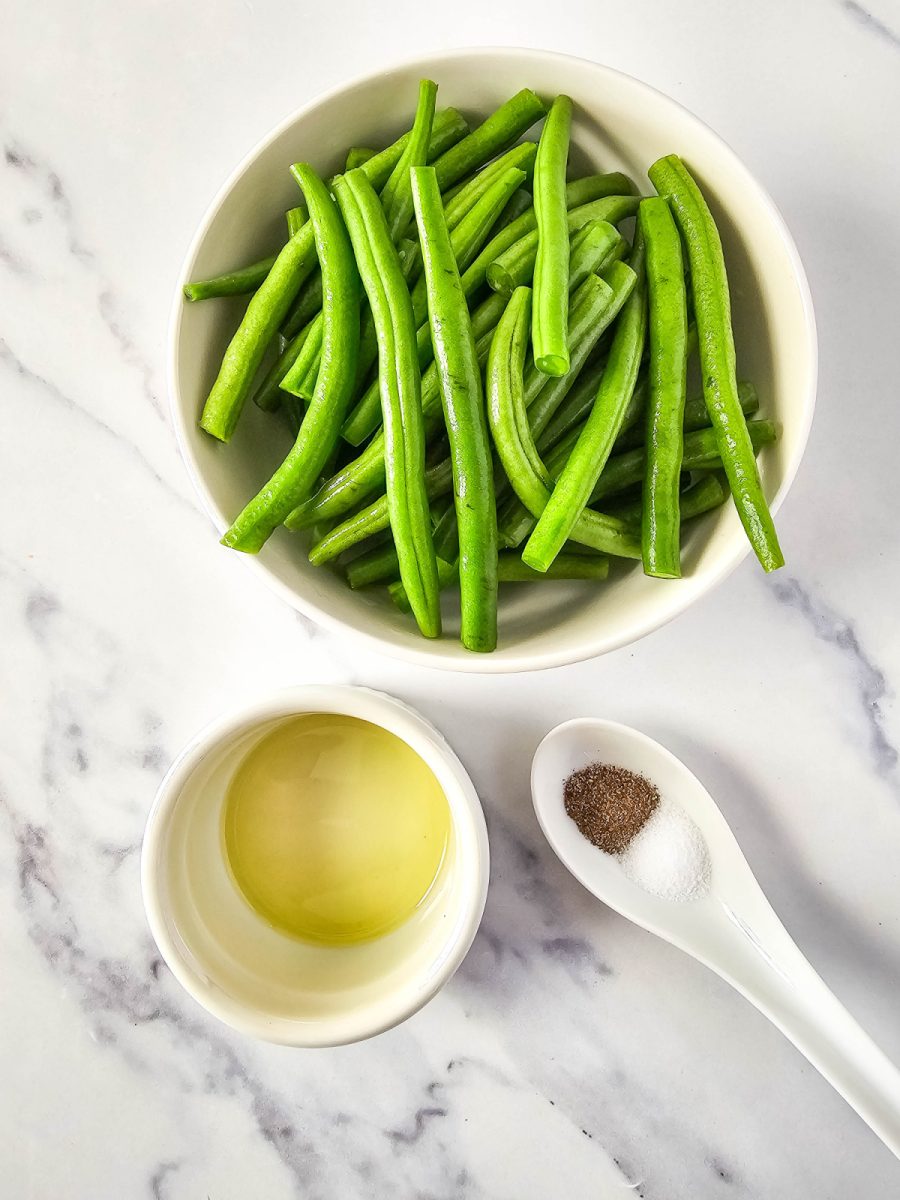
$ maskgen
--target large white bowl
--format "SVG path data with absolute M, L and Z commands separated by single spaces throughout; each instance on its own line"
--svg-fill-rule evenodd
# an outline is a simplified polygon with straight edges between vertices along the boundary
M 182 454 L 207 510 L 221 533 L 286 453 L 285 430 L 249 402 L 232 442 L 223 446 L 197 428 L 201 408 L 241 309 L 240 302 L 216 301 L 186 306 L 179 295 L 182 283 L 260 258 L 283 238 L 284 212 L 299 195 L 288 169 L 294 160 L 309 159 L 324 173 L 337 171 L 349 145 L 384 145 L 408 126 L 419 79 L 426 75 L 440 83 L 439 104 L 454 104 L 477 120 L 525 85 L 549 97 L 563 91 L 575 98 L 574 169 L 625 170 L 647 189 L 646 168 L 664 153 L 680 153 L 697 177 L 719 222 L 729 271 L 740 376 L 755 381 L 762 400 L 761 415 L 777 420 L 781 439 L 760 456 L 764 486 L 773 508 L 778 509 L 795 475 L 807 438 L 814 406 L 817 363 L 815 324 L 807 280 L 791 236 L 771 199 L 726 144 L 701 121 L 665 95 L 608 67 L 554 53 L 503 48 L 462 50 L 429 56 L 362 78 L 329 93 L 287 118 L 246 157 L 218 192 L 200 226 L 185 260 L 171 323 L 169 376 L 173 417 Z M 247 565 L 290 604 L 334 630 L 367 640 L 376 649 L 425 665 L 478 672 L 500 672 L 544 668 L 580 660 L 628 644 L 672 619 L 728 575 L 750 551 L 732 505 L 693 523 L 685 543 L 685 577 L 679 581 L 653 580 L 634 567 L 614 573 L 607 585 L 541 583 L 505 588 L 501 599 L 499 648 L 490 656 L 466 652 L 455 639 L 456 611 L 448 600 L 444 638 L 428 642 L 381 592 L 352 593 L 332 572 L 308 565 L 301 537 L 280 530 L 257 557 L 246 556 Z

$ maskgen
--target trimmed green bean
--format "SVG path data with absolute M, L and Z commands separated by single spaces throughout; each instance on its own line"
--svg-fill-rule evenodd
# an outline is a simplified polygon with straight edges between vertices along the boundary
M 589 326 L 572 339 L 570 345 L 570 371 L 561 378 L 548 378 L 540 373 L 533 363 L 526 372 L 525 391 L 531 435 L 538 438 L 577 381 L 579 373 L 601 337 L 623 310 L 636 287 L 638 277 L 632 268 L 622 262 L 614 262 L 597 281 L 605 283 L 610 292 L 608 301 Z M 582 288 L 598 277 L 589 276 Z M 570 316 L 570 322 L 575 316 L 574 311 Z
M 195 302 L 212 298 L 248 294 L 256 291 L 266 279 L 276 260 L 277 255 L 271 255 L 250 265 L 208 279 L 190 282 L 183 287 L 183 294 L 188 301 Z
M 292 513 L 286 522 L 288 528 L 297 530 L 306 528 L 320 519 L 333 519 L 348 512 L 367 497 L 385 486 L 384 432 L 382 428 L 356 459 L 344 467 L 307 502 Z M 486 361 L 494 328 L 505 306 L 505 297 L 499 305 L 495 296 L 485 301 L 472 315 L 473 331 L 477 339 L 476 349 L 480 365 Z M 432 363 L 422 376 L 422 407 L 427 436 L 442 422 L 440 390 L 436 366 Z
M 450 234 L 451 245 L 460 270 L 464 270 L 483 244 L 501 211 L 524 177 L 523 172 L 515 168 L 510 168 L 501 173 L 477 199 L 467 214 L 459 221 Z M 343 431 L 344 439 L 357 446 L 376 430 L 379 423 L 378 380 L 371 384 L 347 418 Z M 432 358 L 431 338 L 427 320 L 427 297 L 424 277 L 421 277 L 411 294 L 414 319 L 418 328 L 417 337 L 420 368 L 426 367 Z
M 375 583 L 391 581 L 397 578 L 399 571 L 399 564 L 394 543 L 391 539 L 382 546 L 378 546 L 348 563 L 345 569 L 348 583 L 352 589 L 357 590 Z
M 632 256 L 632 272 L 637 277 L 617 324 L 607 365 L 591 412 L 529 540 L 522 553 L 523 562 L 537 571 L 545 571 L 564 545 L 584 509 L 618 434 L 627 405 L 634 389 L 643 352 L 646 327 L 646 293 L 643 249 L 639 240 Z
M 642 201 L 637 221 L 645 246 L 648 303 L 649 354 L 647 367 L 648 391 L 645 446 L 647 451 L 643 490 L 642 543 L 644 572 L 658 578 L 680 578 L 680 485 L 687 370 L 687 303 L 681 240 L 667 200 L 655 196 Z
M 497 328 L 488 358 L 487 379 L 488 415 L 493 439 L 508 479 L 519 497 L 534 516 L 539 516 L 549 499 L 552 481 L 545 468 L 538 473 L 532 467 L 531 456 L 524 450 L 522 429 L 527 425 L 522 377 L 530 324 L 530 289 L 520 287 L 514 294 Z M 603 552 L 631 558 L 640 558 L 640 543 L 626 524 L 587 509 L 580 515 L 572 532 L 572 539 Z
M 345 171 L 349 171 L 363 165 L 376 155 L 377 151 L 367 147 L 351 147 L 347 154 L 345 162 Z
M 668 199 L 682 234 L 689 259 L 694 310 L 697 325 L 704 393 L 734 501 L 747 536 L 764 570 L 769 572 L 783 566 L 784 560 L 762 485 L 746 422 L 737 397 L 736 363 L 728 281 L 720 236 L 703 194 L 679 157 L 671 154 L 652 165 L 647 173 L 659 193 Z
M 723 504 L 730 495 L 726 480 L 717 471 L 701 474 L 698 479 L 682 490 L 680 496 L 680 519 L 681 525 Z M 609 513 L 637 526 L 642 522 L 643 502 L 640 496 L 631 501 L 609 508 Z
M 502 230 L 526 212 L 533 207 L 533 197 L 530 191 L 523 187 L 518 190 L 510 200 L 497 222 L 498 231 Z
M 500 107 L 480 125 L 442 155 L 434 162 L 439 186 L 442 192 L 511 145 L 546 113 L 546 106 L 531 89 L 523 89 Z
M 636 213 L 639 203 L 637 196 L 609 195 L 604 191 L 596 198 L 585 202 L 581 200 L 586 188 L 578 185 L 598 186 L 596 182 L 604 180 L 606 176 L 593 176 L 567 185 L 566 192 L 568 210 L 567 223 L 570 234 L 592 220 L 604 220 L 614 225 Z M 533 207 L 498 232 L 484 248 L 462 276 L 462 285 L 468 297 L 484 284 L 489 266 L 510 247 L 536 229 L 536 217 Z
M 500 583 L 542 582 L 549 580 L 578 580 L 603 581 L 608 577 L 609 559 L 603 556 L 579 554 L 561 554 L 546 573 L 535 572 L 524 564 L 518 554 L 504 550 L 498 557 L 498 579 Z M 442 590 L 454 586 L 457 581 L 457 563 L 439 562 L 439 577 Z M 392 600 L 401 611 L 410 612 L 409 602 L 401 581 L 389 584 L 388 591 Z
M 308 327 L 308 335 L 294 361 L 279 383 L 280 389 L 306 400 L 310 399 L 315 388 L 323 347 L 324 315 L 321 311 L 312 321 Z
M 286 211 L 285 215 L 288 233 L 289 238 L 293 236 L 309 218 L 308 210 L 304 203 L 300 203 Z
M 425 484 L 425 448 L 421 398 L 421 381 L 411 300 L 381 204 L 361 168 L 335 182 L 335 192 L 351 239 L 377 330 L 385 435 L 385 466 L 389 519 L 400 563 L 401 576 L 407 589 L 419 627 L 426 636 L 438 637 L 441 627 L 438 580 Z
M 571 98 L 561 94 L 555 98 L 544 123 L 535 164 L 534 183 L 534 205 L 537 224 L 538 244 L 534 270 L 534 288 L 532 304 L 532 338 L 534 363 L 546 375 L 561 376 L 569 371 L 567 339 L 569 248 L 565 187 L 573 106 Z
M 468 648 L 482 653 L 495 649 L 497 637 L 497 547 L 496 516 L 490 444 L 485 418 L 481 378 L 471 324 L 434 168 L 422 167 L 412 169 L 412 193 L 423 258 L 431 334 L 449 440 L 460 548 L 461 641 Z
M 437 84 L 424 78 L 420 83 L 416 110 L 411 135 L 403 154 L 380 194 L 392 240 L 397 241 L 406 231 L 413 217 L 410 170 L 426 163 L 436 104 Z
M 274 530 L 296 506 L 309 495 L 338 440 L 342 418 L 354 386 L 359 328 L 359 279 L 349 238 L 327 187 L 308 164 L 296 164 L 292 169 L 306 197 L 315 237 L 316 252 L 322 270 L 325 305 L 323 311 L 323 356 L 315 393 L 301 425 L 295 444 L 282 465 L 261 492 L 248 504 L 222 539 L 225 545 L 250 553 L 257 553 Z
M 624 242 L 616 227 L 605 221 L 591 221 L 573 234 L 569 251 L 569 291 L 573 290 L 589 273 L 601 269 L 624 247 Z M 488 267 L 487 280 L 492 289 L 508 295 L 518 286 L 527 285 L 533 275 L 538 247 L 538 235 L 536 229 L 502 254 Z
M 310 322 L 303 327 L 287 344 L 265 375 L 262 382 L 254 395 L 254 403 L 264 411 L 275 411 L 282 405 L 285 394 L 281 389 L 281 382 L 287 372 L 294 364 L 302 352 L 306 342 L 315 327 L 315 322 Z
M 610 458 L 591 495 L 591 503 L 617 493 L 643 480 L 645 469 L 646 449 L 642 446 Z M 716 428 L 709 427 L 686 434 L 684 438 L 682 464 L 683 470 L 713 469 L 722 466 Z M 747 421 L 748 434 L 754 453 L 762 447 L 775 441 L 777 437 L 776 427 L 773 422 L 766 420 Z

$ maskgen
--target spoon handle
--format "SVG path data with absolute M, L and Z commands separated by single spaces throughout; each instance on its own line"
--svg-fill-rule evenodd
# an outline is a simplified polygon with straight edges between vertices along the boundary
M 716 962 L 708 963 L 765 1014 L 848 1102 L 896 1156 L 900 1157 L 900 1072 L 831 992 L 787 933 L 766 900 L 756 906 L 751 922 L 722 905 L 723 924 Z M 741 935 L 734 937 L 735 926 Z

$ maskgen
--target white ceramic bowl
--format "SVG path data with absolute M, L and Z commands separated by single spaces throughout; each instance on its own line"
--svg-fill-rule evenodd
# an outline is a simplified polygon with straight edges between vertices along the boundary
M 419 77 L 430 76 L 440 84 L 439 104 L 454 104 L 476 119 L 526 85 L 549 97 L 564 90 L 576 100 L 574 169 L 623 169 L 647 189 L 646 169 L 656 158 L 673 151 L 682 155 L 698 178 L 719 222 L 729 271 L 740 376 L 754 380 L 762 397 L 761 415 L 777 420 L 782 437 L 760 457 L 764 486 L 773 508 L 778 509 L 795 475 L 807 438 L 815 400 L 817 357 L 814 316 L 806 278 L 793 241 L 770 197 L 716 133 L 671 99 L 635 79 L 590 62 L 551 53 L 518 49 L 468 49 L 431 56 L 385 70 L 334 90 L 286 119 L 239 165 L 212 202 L 186 257 L 170 326 L 170 389 L 174 422 L 185 462 L 216 528 L 222 532 L 287 451 L 280 426 L 248 404 L 234 440 L 225 447 L 200 431 L 196 420 L 241 307 L 223 300 L 186 306 L 180 298 L 180 284 L 259 258 L 283 238 L 283 213 L 298 197 L 288 167 L 297 158 L 309 159 L 325 173 L 340 169 L 343 152 L 352 144 L 382 146 L 408 126 Z M 501 600 L 499 648 L 491 655 L 472 655 L 456 642 L 457 614 L 448 600 L 445 637 L 437 642 L 420 638 L 410 618 L 398 613 L 383 593 L 353 593 L 330 571 L 309 567 L 297 536 L 280 531 L 248 566 L 289 603 L 334 630 L 363 638 L 379 650 L 426 665 L 479 672 L 504 672 L 549 667 L 583 659 L 630 643 L 676 616 L 728 575 L 750 551 L 735 512 L 731 505 L 692 524 L 685 545 L 685 578 L 677 582 L 649 579 L 633 566 L 599 588 L 563 582 L 506 587 Z
M 223 718 L 198 734 L 180 755 L 162 783 L 148 819 L 142 851 L 142 889 L 149 925 L 164 960 L 188 992 L 208 1011 L 240 1032 L 273 1042 L 302 1047 L 337 1045 L 362 1040 L 392 1027 L 417 1011 L 445 985 L 467 953 L 483 915 L 489 876 L 489 849 L 483 813 L 471 780 L 449 744 L 423 717 L 396 699 L 365 688 L 312 686 L 286 690 Z M 237 766 L 264 735 L 297 713 L 324 713 L 352 715 L 387 729 L 406 742 L 429 766 L 449 800 L 452 839 L 424 912 L 376 941 L 340 947 L 313 946 L 278 932 L 254 912 L 238 890 L 225 861 L 221 828 L 227 788 Z

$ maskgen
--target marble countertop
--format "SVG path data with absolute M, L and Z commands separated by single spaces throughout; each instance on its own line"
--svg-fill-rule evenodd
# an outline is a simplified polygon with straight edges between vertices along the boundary
M 530 754 L 549 725 L 577 714 L 598 714 L 636 724 L 678 752 L 714 792 L 784 922 L 826 980 L 893 1059 L 900 1062 L 900 712 L 898 406 L 896 363 L 900 229 L 896 115 L 900 107 L 900 4 L 846 0 L 597 4 L 595 0 L 539 0 L 434 7 L 335 0 L 320 9 L 279 0 L 48 4 L 7 6 L 0 49 L 0 232 L 2 427 L 0 854 L 0 1197 L 4 1200 L 216 1200 L 410 1197 L 519 1200 L 616 1196 L 825 1200 L 900 1194 L 900 1165 L 792 1047 L 751 1007 L 703 968 L 597 905 L 560 867 L 536 827 L 527 790 Z M 347 648 L 282 605 L 217 542 L 188 484 L 167 419 L 163 369 L 167 312 L 183 250 L 214 188 L 251 145 L 291 108 L 374 63 L 445 45 L 512 42 L 592 56 L 655 84 L 708 120 L 761 177 L 792 227 L 810 278 L 822 340 L 819 405 L 808 453 L 779 521 L 790 566 L 768 580 L 749 562 L 675 624 L 605 659 L 529 677 L 469 678 L 412 668 Z M 437 999 L 407 1024 L 365 1045 L 308 1054 L 250 1043 L 205 1016 L 162 966 L 144 921 L 138 883 L 141 828 L 162 772 L 195 728 L 241 698 L 280 685 L 311 680 L 364 682 L 397 693 L 439 723 L 469 766 L 485 804 L 495 861 L 484 927 L 459 974 Z

